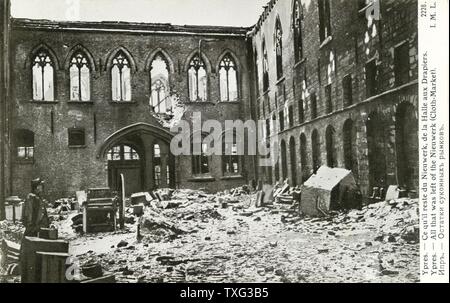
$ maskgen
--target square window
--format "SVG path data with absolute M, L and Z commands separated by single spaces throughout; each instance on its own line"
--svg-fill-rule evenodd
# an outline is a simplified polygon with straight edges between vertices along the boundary
M 81 147 L 85 146 L 85 130 L 83 129 L 69 129 L 68 132 L 68 141 L 69 147 Z

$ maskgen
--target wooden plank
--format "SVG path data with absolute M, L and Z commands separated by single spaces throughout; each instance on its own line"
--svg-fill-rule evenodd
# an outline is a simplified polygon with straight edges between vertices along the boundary
M 66 258 L 70 257 L 70 254 L 69 253 L 53 252 L 46 252 L 38 251 L 40 252 L 35 252 L 38 254 L 44 256 L 51 256 L 62 257 L 66 257 Z
M 68 253 L 63 253 L 41 252 L 36 252 L 38 258 L 41 262 L 41 278 L 40 283 L 63 283 L 67 282 L 66 277 L 66 270 L 68 266 L 66 263 L 67 258 L 70 256 Z
M 20 252 L 20 244 L 14 243 L 16 242 L 9 241 L 5 239 L 3 239 L 4 244 L 8 250 L 17 251 L 15 252 Z
M 94 279 L 82 281 L 80 282 L 81 284 L 94 283 L 98 284 L 103 283 L 116 283 L 115 275 L 113 273 L 112 275 L 108 275 Z
M 113 197 L 106 197 L 102 198 L 89 198 L 88 200 L 88 204 L 102 202 L 106 202 L 113 203 Z
M 41 258 L 38 258 L 37 252 L 47 252 L 64 253 L 68 253 L 69 249 L 69 242 L 62 240 L 50 240 L 42 239 L 34 237 L 25 237 L 23 244 L 23 255 L 21 255 L 22 262 L 20 263 L 23 265 L 22 272 L 22 283 L 36 283 L 40 282 L 41 278 Z

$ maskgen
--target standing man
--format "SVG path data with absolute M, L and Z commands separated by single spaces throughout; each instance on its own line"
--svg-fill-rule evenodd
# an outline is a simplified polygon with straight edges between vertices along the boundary
M 25 230 L 24 236 L 37 237 L 39 232 L 40 228 L 49 228 L 49 220 L 46 207 L 46 203 L 43 201 L 42 196 L 44 188 L 44 181 L 39 178 L 31 181 L 31 187 L 32 191 L 28 195 L 24 207 L 24 212 L 23 221 L 26 229 Z
M 25 237 L 37 237 L 41 227 L 42 228 L 49 227 L 49 220 L 46 208 L 46 203 L 43 201 L 42 196 L 44 188 L 44 181 L 39 178 L 31 181 L 31 193 L 29 193 L 26 199 L 24 207 L 22 220 L 25 227 L 25 231 L 22 239 L 20 255 L 20 265 L 22 282 L 31 282 L 32 277 L 30 277 L 28 273 L 30 266 L 28 263 L 27 252 L 25 246 Z

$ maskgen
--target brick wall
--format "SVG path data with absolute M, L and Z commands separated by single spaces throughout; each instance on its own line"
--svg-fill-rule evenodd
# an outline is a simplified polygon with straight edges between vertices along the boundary
M 53 197 L 63 196 L 93 185 L 102 186 L 107 184 L 107 164 L 104 158 L 97 159 L 98 151 L 109 135 L 134 123 L 141 122 L 157 127 L 161 124 L 149 114 L 149 57 L 160 48 L 170 57 L 172 90 L 185 105 L 185 118 L 197 111 L 203 112 L 202 120 L 213 119 L 223 122 L 228 119 L 258 119 L 285 126 L 278 134 L 281 143 L 286 144 L 286 161 L 269 169 L 257 168 L 253 157 L 244 156 L 242 174 L 231 179 L 224 178 L 219 157 L 210 157 L 211 172 L 206 181 L 193 177 L 190 157 L 175 158 L 176 181 L 177 187 L 204 188 L 214 191 L 232 187 L 257 178 L 276 183 L 276 176 L 285 176 L 299 184 L 313 172 L 313 149 L 318 151 L 316 157 L 320 163 L 352 169 L 365 195 L 370 195 L 373 187 L 385 187 L 391 184 L 402 184 L 412 190 L 418 187 L 418 155 L 415 149 L 405 147 L 418 145 L 413 122 L 417 119 L 417 0 L 381 0 L 381 20 L 366 19 L 366 9 L 359 7 L 358 1 L 330 0 L 330 36 L 320 41 L 319 0 L 301 1 L 303 56 L 296 59 L 294 48 L 294 2 L 289 0 L 271 0 L 254 28 L 181 27 L 159 24 L 60 23 L 43 21 L 15 20 L 12 48 L 14 70 L 12 81 L 14 107 L 13 128 L 30 128 L 35 134 L 35 163 L 15 165 L 13 170 L 14 192 L 21 193 L 28 191 L 29 179 L 39 175 L 50 180 L 49 189 Z M 56 73 L 56 102 L 49 104 L 31 102 L 31 77 L 29 57 L 35 48 L 43 44 L 50 48 L 57 59 L 59 67 Z M 81 44 L 94 58 L 95 69 L 91 85 L 92 102 L 83 104 L 68 103 L 69 80 L 66 62 L 71 50 Z M 112 104 L 108 61 L 112 52 L 120 48 L 131 55 L 135 68 L 132 75 L 133 102 L 125 104 Z M 207 102 L 200 104 L 188 102 L 187 61 L 198 49 L 200 43 L 209 75 L 209 93 Z M 239 73 L 239 103 L 219 103 L 218 63 L 225 51 L 230 51 L 237 60 Z M 67 145 L 67 129 L 73 127 L 86 128 L 87 143 L 84 149 L 70 149 Z M 282 29 L 282 77 L 277 78 L 275 27 L 278 18 Z M 267 50 L 269 88 L 264 92 L 262 43 L 264 39 Z M 399 82 L 398 62 L 408 69 Z M 318 144 L 312 147 L 312 133 L 317 130 Z M 376 85 L 370 86 L 370 63 Z M 399 60 L 399 49 L 407 50 Z
M 12 76 L 13 100 L 15 107 L 13 114 L 13 129 L 29 129 L 35 133 L 35 154 L 33 163 L 15 163 L 13 173 L 13 191 L 23 196 L 29 189 L 29 181 L 38 175 L 48 180 L 47 192 L 52 199 L 73 194 L 76 190 L 108 185 L 107 160 L 97 158 L 100 147 L 111 134 L 130 125 L 140 122 L 161 127 L 160 122 L 151 115 L 149 104 L 150 95 L 149 58 L 158 50 L 162 50 L 168 57 L 171 67 L 170 80 L 172 93 L 176 93 L 185 105 L 186 116 L 197 110 L 203 113 L 203 119 L 213 119 L 221 121 L 246 117 L 249 113 L 250 85 L 246 58 L 247 54 L 245 37 L 246 29 L 202 28 L 174 29 L 170 26 L 158 25 L 151 29 L 146 25 L 115 24 L 107 26 L 103 24 L 70 24 L 22 20 L 14 20 L 12 42 L 14 71 Z M 32 84 L 30 64 L 30 56 L 41 44 L 50 49 L 57 61 L 56 80 L 56 102 L 32 102 Z M 69 77 L 67 61 L 72 49 L 80 45 L 88 51 L 94 61 L 95 71 L 91 72 L 91 103 L 69 103 Z M 120 48 L 131 54 L 134 67 L 132 74 L 132 102 L 119 104 L 111 102 L 111 91 L 110 72 L 107 68 L 111 54 Z M 219 158 L 214 158 L 211 163 L 213 182 L 189 182 L 192 176 L 190 159 L 179 159 L 176 163 L 176 187 L 207 187 L 212 191 L 232 187 L 245 182 L 252 177 L 252 161 L 244 161 L 242 177 L 238 180 L 223 180 Z M 200 104 L 188 102 L 187 61 L 198 49 L 200 40 L 209 75 L 209 96 L 207 102 Z M 219 86 L 217 68 L 221 56 L 228 51 L 238 60 L 240 101 L 233 103 L 219 102 Z M 85 128 L 87 145 L 83 148 L 68 148 L 68 128 Z
M 288 143 L 291 138 L 295 139 L 297 159 L 300 154 L 300 135 L 305 134 L 307 145 L 307 165 L 306 170 L 298 160 L 295 171 L 288 164 L 290 180 L 294 172 L 297 180 L 301 180 L 303 171 L 313 172 L 311 137 L 313 130 L 318 130 L 322 165 L 326 165 L 330 152 L 334 154 L 338 167 L 345 167 L 344 140 L 343 126 L 347 119 L 351 119 L 355 128 L 355 151 L 356 155 L 354 171 L 365 195 L 371 194 L 372 187 L 399 183 L 398 142 L 400 127 L 396 123 L 397 106 L 405 102 L 413 106 L 413 118 L 417 118 L 417 2 L 408 0 L 396 1 L 381 1 L 381 20 L 370 22 L 366 17 L 365 10 L 359 10 L 358 1 L 342 1 L 330 0 L 330 14 L 331 36 L 321 43 L 319 32 L 319 8 L 317 0 L 301 1 L 302 9 L 303 60 L 297 62 L 294 54 L 293 1 L 274 1 L 269 2 L 268 7 L 253 31 L 253 47 L 257 52 L 257 66 L 259 82 L 255 87 L 260 89 L 257 93 L 257 108 L 259 119 L 267 119 L 283 110 L 287 113 L 291 105 L 295 114 L 302 110 L 299 102 L 303 102 L 305 121 L 301 122 L 299 114 L 294 115 L 293 126 L 279 133 L 280 139 Z M 386 165 L 386 179 L 371 182 L 369 160 L 371 149 L 368 145 L 366 126 L 372 113 L 378 113 L 385 136 L 381 144 L 385 153 L 374 157 L 383 157 Z M 395 84 L 394 67 L 394 48 L 405 42 L 408 47 L 409 74 L 408 81 L 400 86 Z M 277 81 L 275 63 L 275 48 L 274 37 L 275 21 L 279 16 L 283 30 L 283 62 L 284 78 Z M 365 64 L 374 58 L 378 71 L 376 93 L 371 97 L 366 95 Z M 268 52 L 270 85 L 268 91 L 262 92 L 262 51 L 261 46 L 264 38 Z M 350 73 L 352 78 L 352 105 L 344 103 L 343 78 Z M 326 127 L 334 128 L 334 151 L 327 151 Z M 317 118 L 312 117 L 311 100 L 314 93 L 317 97 Z M 326 86 L 331 87 L 331 114 L 327 108 Z M 412 172 L 414 188 L 418 186 L 417 167 Z M 413 151 L 410 162 L 418 167 L 418 156 Z M 417 138 L 410 136 L 409 144 L 417 145 Z

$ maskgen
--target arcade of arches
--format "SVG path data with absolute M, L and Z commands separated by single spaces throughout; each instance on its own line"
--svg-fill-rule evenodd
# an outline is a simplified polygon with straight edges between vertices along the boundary
M 365 121 L 356 121 L 351 118 L 346 119 L 341 125 L 328 125 L 324 130 L 314 129 L 310 134 L 310 142 L 307 138 L 307 132 L 301 133 L 297 139 L 293 136 L 281 140 L 279 161 L 273 167 L 274 182 L 279 182 L 288 178 L 291 185 L 299 185 L 306 181 L 321 165 L 344 168 L 352 171 L 357 182 L 365 187 L 365 195 L 371 195 L 374 188 L 386 188 L 390 185 L 398 185 L 409 191 L 417 191 L 419 174 L 418 169 L 418 124 L 416 110 L 413 104 L 404 101 L 395 108 L 395 116 L 375 111 L 369 113 Z M 366 186 L 363 182 L 364 177 L 368 180 Z M 266 170 L 266 179 L 268 174 Z

